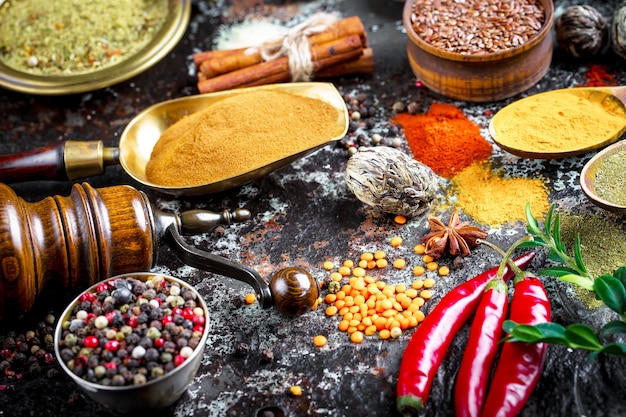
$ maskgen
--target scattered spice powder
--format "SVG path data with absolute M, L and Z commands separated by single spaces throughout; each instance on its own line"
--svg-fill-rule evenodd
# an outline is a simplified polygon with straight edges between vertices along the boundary
M 609 86 L 615 86 L 619 84 L 613 75 L 608 71 L 608 67 L 606 66 L 595 64 L 591 64 L 589 68 L 585 74 L 585 81 L 584 86 L 588 87 Z
M 626 266 L 626 227 L 625 223 L 596 214 L 577 214 L 569 212 L 560 212 L 560 220 L 561 240 L 572 256 L 575 243 L 576 235 L 580 236 L 582 258 L 591 276 L 596 277 L 606 273 L 612 273 L 621 266 Z M 586 291 L 577 286 L 571 286 L 577 291 L 579 298 L 589 306 L 594 307 L 601 305 L 592 292 Z
M 467 118 L 461 109 L 454 105 L 442 103 L 434 103 L 426 114 L 417 114 L 401 113 L 395 116 L 392 121 L 403 128 L 406 139 L 415 159 L 430 167 L 434 172 L 443 177 L 449 178 L 460 172 L 476 161 L 489 159 L 492 152 L 492 146 L 481 134 L 479 126 Z
M 155 146 L 146 167 L 146 176 L 149 181 L 162 186 L 191 186 L 211 183 L 244 174 L 284 158 L 324 144 L 337 135 L 339 115 L 338 110 L 326 102 L 318 99 L 272 90 L 257 90 L 229 96 L 200 111 L 183 118 L 164 131 Z
M 522 221 L 526 219 L 525 210 L 526 204 L 529 202 L 538 219 L 546 215 L 550 205 L 548 200 L 549 192 L 542 178 L 504 177 L 499 170 L 494 170 L 490 162 L 476 162 L 451 179 L 452 188 L 457 198 L 457 204 L 468 215 L 483 224 L 498 227 L 507 222 Z

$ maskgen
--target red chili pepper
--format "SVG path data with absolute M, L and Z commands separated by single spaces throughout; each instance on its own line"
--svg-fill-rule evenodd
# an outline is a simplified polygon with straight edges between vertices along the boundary
M 507 285 L 501 277 L 496 277 L 488 284 L 477 308 L 473 321 L 468 340 L 456 380 L 454 392 L 455 412 L 455 417 L 478 417 L 483 405 L 493 364 L 499 348 L 499 341 L 502 335 L 502 326 L 506 318 L 508 307 L 508 296 Z
M 443 359 L 450 344 L 458 332 L 476 310 L 486 286 L 497 274 L 499 267 L 495 267 L 456 287 L 443 297 L 416 330 L 404 352 L 400 368 L 397 385 L 397 408 L 400 413 L 407 416 L 416 415 L 423 407 L 427 399 L 433 379 Z M 535 256 L 533 251 L 513 259 L 514 263 L 520 268 L 526 268 Z M 511 278 L 514 273 L 507 267 L 503 277 L 506 280 Z
M 547 343 L 532 344 L 506 341 L 503 345 L 490 386 L 485 403 L 482 417 L 512 417 L 518 415 L 530 396 L 541 375 L 547 351 Z M 516 278 L 514 293 L 510 308 L 510 319 L 520 324 L 536 324 L 549 322 L 551 318 L 551 309 L 549 299 L 544 286 L 538 278 L 527 275 Z

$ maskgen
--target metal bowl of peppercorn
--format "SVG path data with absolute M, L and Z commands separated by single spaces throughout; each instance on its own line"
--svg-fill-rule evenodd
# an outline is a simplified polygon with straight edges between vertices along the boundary
M 64 311 L 56 327 L 54 342 L 57 359 L 63 369 L 89 397 L 117 412 L 124 413 L 157 410 L 170 406 L 181 397 L 193 380 L 200 366 L 208 334 L 207 326 L 208 312 L 206 305 L 199 293 L 187 283 L 169 276 L 146 272 L 116 276 L 96 284 L 80 294 Z
M 511 97 L 530 88 L 544 76 L 550 66 L 553 49 L 553 36 L 551 30 L 554 12 L 553 0 L 521 0 L 497 4 L 480 0 L 461 2 L 449 0 L 440 1 L 430 0 L 406 0 L 403 12 L 403 24 L 408 35 L 407 52 L 412 71 L 425 86 L 434 92 L 450 98 L 476 102 L 495 101 Z

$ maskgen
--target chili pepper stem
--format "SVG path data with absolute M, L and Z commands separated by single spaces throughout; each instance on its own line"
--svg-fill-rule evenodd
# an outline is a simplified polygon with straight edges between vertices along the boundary
M 532 236 L 524 236 L 513 243 L 506 252 L 493 243 L 483 239 L 477 239 L 476 244 L 484 244 L 502 255 L 503 258 L 501 262 L 495 278 L 502 278 L 504 274 L 507 264 L 515 274 L 514 282 L 516 282 L 528 275 L 534 276 L 532 273 L 526 272 L 519 268 L 511 259 L 512 253 L 522 244 L 532 240 Z

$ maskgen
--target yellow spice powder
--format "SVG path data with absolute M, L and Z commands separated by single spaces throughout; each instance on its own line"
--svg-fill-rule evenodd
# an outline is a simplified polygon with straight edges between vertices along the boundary
M 530 203 L 533 214 L 538 218 L 543 217 L 549 209 L 548 190 L 543 180 L 538 178 L 506 177 L 500 172 L 493 170 L 490 162 L 477 162 L 462 171 L 451 179 L 452 188 L 457 200 L 457 205 L 462 208 L 464 212 L 478 222 L 495 227 L 500 227 L 503 223 L 526 220 L 525 210 L 526 204 Z
M 605 138 L 626 128 L 626 110 L 620 101 L 607 90 L 580 88 L 572 88 L 542 93 L 524 98 L 500 110 L 492 121 L 498 143 L 509 148 L 530 152 L 565 152 L 588 148 L 596 144 L 599 139 Z

